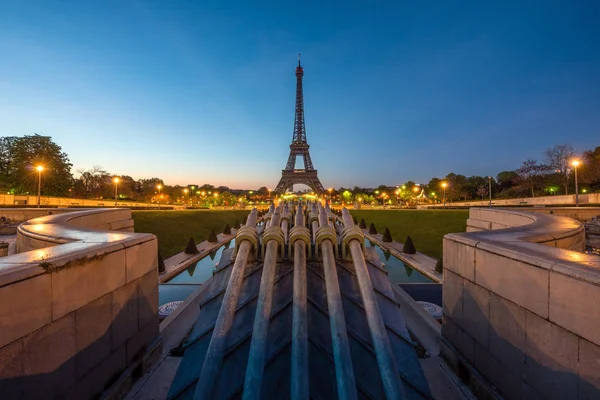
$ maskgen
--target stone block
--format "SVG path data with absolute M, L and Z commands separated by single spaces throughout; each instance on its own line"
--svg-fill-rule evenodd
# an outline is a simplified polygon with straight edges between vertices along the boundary
M 558 239 L 555 242 L 555 247 L 582 252 L 585 250 L 585 231 L 581 231 L 571 236 Z
M 532 313 L 527 313 L 526 320 L 526 355 L 525 378 L 526 382 L 546 398 L 551 399 L 566 399 L 576 397 L 578 378 L 577 374 L 578 368 L 578 337 L 562 328 Z
M 476 272 L 475 283 L 512 302 L 545 318 L 548 318 L 548 291 L 549 271 L 545 269 L 515 260 L 478 248 L 476 252 Z
M 483 288 L 468 281 L 464 281 L 463 300 L 463 315 L 461 328 L 465 331 L 485 348 L 489 350 L 489 318 L 490 292 Z
M 579 381 L 578 385 L 579 389 L 579 399 L 591 400 L 600 398 L 600 347 L 590 342 L 583 339 L 579 339 Z
M 139 313 L 138 324 L 139 329 L 144 326 L 149 322 L 153 320 L 158 320 L 158 279 L 157 270 L 154 270 L 138 279 L 138 311 Z
M 22 388 L 20 384 L 20 379 L 23 375 L 23 365 L 22 361 L 23 349 L 23 345 L 22 340 L 17 340 L 8 345 L 0 348 L 0 398 L 2 399 L 23 398 Z
M 477 343 L 475 343 L 475 360 L 474 365 L 477 370 L 489 381 L 508 399 L 517 399 L 521 398 L 522 380 L 503 364 L 493 355 L 486 349 Z
M 455 242 L 450 240 L 444 240 L 444 248 L 443 252 L 444 260 L 444 267 L 464 278 L 473 282 L 475 281 L 475 248 L 462 243 Z
M 126 366 L 126 345 L 122 345 L 80 379 L 67 392 L 64 397 L 67 400 L 93 399 L 96 398 L 113 383 L 116 381 L 121 372 L 125 370 Z
M 150 240 L 134 246 L 126 248 L 127 283 L 137 279 L 155 269 L 157 269 L 158 263 L 158 259 L 157 240 Z
M 138 282 L 134 281 L 112 292 L 112 323 L 111 327 L 112 337 L 112 347 L 113 351 L 124 343 L 138 331 Z
M 134 361 L 140 360 L 143 356 L 151 343 L 157 338 L 159 331 L 159 326 L 158 319 L 149 322 L 144 326 L 134 335 L 127 340 L 127 365 L 130 365 Z
M 558 273 L 552 272 L 550 276 L 550 320 L 560 326 L 579 335 L 595 344 L 600 345 L 600 310 L 597 306 L 593 305 L 594 299 L 600 299 L 600 286 Z
M 126 284 L 126 255 L 124 249 L 110 253 L 101 256 L 93 262 L 85 265 L 86 271 L 86 275 L 88 278 L 88 289 L 87 302 L 93 301 L 113 291 Z
M 112 230 L 123 230 L 129 228 L 134 227 L 134 221 L 131 219 L 126 219 L 128 220 L 124 220 L 114 221 L 109 224 L 109 229 Z
M 445 317 L 442 329 L 442 334 L 458 351 L 461 355 L 471 362 L 474 362 L 474 351 L 475 341 L 457 325 L 451 320 Z
M 499 297 L 491 293 L 490 304 L 490 352 L 506 366 L 517 376 L 523 376 L 525 364 L 525 329 L 526 311 L 513 303 Z
M 72 267 L 63 269 L 59 271 L 50 274 L 52 281 L 52 315 L 54 320 L 61 318 L 65 315 L 87 304 L 88 302 L 88 277 L 87 275 L 88 269 L 86 265 L 78 265 Z
M 444 315 L 452 319 L 456 323 L 460 325 L 462 321 L 463 311 L 463 279 L 458 275 L 446 269 L 444 269 L 443 279 L 444 279 L 442 296 L 443 294 L 443 309 Z
M 49 323 L 52 319 L 51 300 L 51 277 L 47 274 L 43 274 L 20 282 L 7 285 L 0 288 L 0 348 L 30 333 Z
M 75 337 L 77 349 L 77 353 L 75 358 L 78 376 L 81 377 L 111 353 L 112 294 L 108 294 L 100 298 L 75 311 Z
M 65 316 L 24 337 L 23 342 L 23 367 L 24 371 L 23 388 L 25 398 L 57 398 L 76 382 L 77 378 L 75 363 L 76 346 L 75 341 L 75 323 L 74 313 L 70 313 Z

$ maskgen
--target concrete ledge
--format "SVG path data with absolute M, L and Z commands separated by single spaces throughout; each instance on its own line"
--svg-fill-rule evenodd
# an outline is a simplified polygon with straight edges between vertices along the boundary
M 95 398 L 128 366 L 139 364 L 151 343 L 159 334 L 158 318 L 157 243 L 155 235 L 124 232 L 132 228 L 131 211 L 126 209 L 97 209 L 37 217 L 18 226 L 17 241 L 22 252 L 1 259 L 0 264 L 0 398 L 67 398 L 88 399 Z M 105 231 L 112 226 L 120 231 Z
M 592 358 L 581 358 L 582 346 L 594 354 L 600 351 L 600 311 L 594 306 L 595 300 L 600 299 L 600 257 L 583 253 L 585 233 L 582 223 L 569 218 L 502 209 L 474 209 L 470 211 L 469 225 L 477 231 L 459 234 L 449 234 L 444 237 L 444 270 L 443 305 L 445 318 L 442 333 L 454 348 L 509 399 L 532 398 L 583 398 L 591 393 L 600 397 L 600 381 L 585 372 L 590 366 L 582 366 Z

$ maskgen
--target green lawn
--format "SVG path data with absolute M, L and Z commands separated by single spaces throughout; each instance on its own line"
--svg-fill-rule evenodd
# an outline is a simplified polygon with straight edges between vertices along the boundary
M 204 210 L 200 211 L 131 211 L 135 224 L 135 232 L 151 233 L 157 235 L 160 254 L 165 258 L 184 250 L 190 237 L 194 237 L 196 243 L 207 239 L 212 229 L 217 233 L 221 233 L 227 223 L 232 227 L 236 219 L 241 223 L 250 212 L 245 210 L 227 211 L 213 211 Z
M 351 210 L 351 214 L 357 218 L 359 223 L 363 217 L 368 227 L 373 222 L 379 233 L 383 233 L 386 226 L 390 230 L 393 240 L 403 243 L 408 235 L 410 235 L 417 250 L 435 258 L 440 258 L 442 253 L 442 240 L 444 235 L 448 233 L 462 232 L 466 231 L 466 222 L 469 212 L 468 210 Z

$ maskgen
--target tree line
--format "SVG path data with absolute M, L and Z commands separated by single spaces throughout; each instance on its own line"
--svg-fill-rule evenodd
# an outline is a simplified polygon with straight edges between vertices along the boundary
M 332 192 L 332 197 L 347 202 L 361 201 L 366 204 L 379 203 L 408 203 L 415 202 L 418 195 L 423 191 L 428 198 L 434 201 L 442 201 L 445 193 L 446 201 L 486 200 L 491 186 L 493 198 L 511 198 L 550 195 L 571 194 L 575 192 L 575 184 L 574 179 L 575 169 L 572 163 L 575 159 L 579 161 L 577 169 L 579 193 L 587 193 L 600 192 L 600 146 L 577 155 L 571 145 L 561 144 L 545 150 L 541 161 L 531 158 L 524 160 L 518 168 L 499 172 L 496 176 L 467 176 L 451 172 L 444 177 L 433 177 L 425 184 L 418 184 L 411 180 L 399 185 L 381 185 L 375 188 L 339 188 Z M 446 183 L 445 191 L 441 183 Z
M 119 199 L 146 202 L 179 202 L 191 205 L 233 205 L 239 202 L 260 202 L 270 199 L 270 192 L 265 186 L 255 190 L 231 189 L 225 186 L 202 185 L 174 186 L 165 184 L 159 177 L 135 179 L 130 176 L 111 173 L 97 165 L 87 169 L 79 169 L 73 174 L 71 164 L 67 154 L 49 137 L 35 134 L 20 137 L 10 136 L 0 137 L 0 189 L 2 193 L 21 194 L 36 194 L 39 175 L 36 166 L 44 166 L 41 176 L 44 195 L 80 198 L 102 199 L 114 197 L 114 176 L 119 178 L 118 189 Z M 366 204 L 378 202 L 412 202 L 422 191 L 430 199 L 440 201 L 444 195 L 442 183 L 446 183 L 445 193 L 447 201 L 487 199 L 490 186 L 494 198 L 507 198 L 567 194 L 574 193 L 574 174 L 573 159 L 579 159 L 578 176 L 580 193 L 600 192 L 600 146 L 577 155 L 569 144 L 560 144 L 546 150 L 541 161 L 531 158 L 524 160 L 518 168 L 499 172 L 495 177 L 477 176 L 468 176 L 451 172 L 444 177 L 432 177 L 427 184 L 418 184 L 413 181 L 408 181 L 401 185 L 381 185 L 376 188 L 339 188 L 324 194 L 335 200 L 350 202 L 360 201 Z
M 115 192 L 114 178 L 118 177 L 118 196 L 120 200 L 162 203 L 183 203 L 193 206 L 232 205 L 242 201 L 264 201 L 269 195 L 269 190 L 265 187 L 254 190 L 242 190 L 208 184 L 183 186 L 166 184 L 161 178 L 156 177 L 136 179 L 128 175 L 112 173 L 100 166 L 95 165 L 88 169 L 82 168 L 72 173 L 72 165 L 67 154 L 50 137 L 36 134 L 19 137 L 9 136 L 0 138 L 0 192 L 19 195 L 37 194 L 37 189 L 39 174 L 35 167 L 42 166 L 41 178 L 43 195 L 50 196 L 96 199 L 114 198 Z

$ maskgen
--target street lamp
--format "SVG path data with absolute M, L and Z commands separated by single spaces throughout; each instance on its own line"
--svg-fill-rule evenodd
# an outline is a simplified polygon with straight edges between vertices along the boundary
M 158 194 L 158 207 L 160 211 L 161 205 L 161 197 L 162 197 L 160 192 L 162 188 L 162 186 L 160 183 L 158 186 L 157 184 Z
M 492 207 L 492 186 L 491 188 L 492 177 L 490 176 L 488 176 L 489 184 L 489 207 Z
M 575 195 L 576 205 L 578 208 L 579 204 L 578 189 L 578 184 L 577 167 L 579 166 L 580 162 L 579 160 L 573 160 L 572 163 L 571 163 L 574 168 L 575 182 Z
M 44 169 L 44 167 L 40 165 L 41 166 L 37 166 L 36 169 L 38 172 L 38 189 L 37 204 L 37 208 L 40 208 L 41 192 L 41 174 Z
M 121 180 L 117 177 L 116 176 L 113 180 L 113 181 L 115 185 L 115 206 L 117 206 L 118 196 L 118 184 L 120 181 Z
M 184 194 L 184 206 L 187 206 L 187 201 L 186 197 L 189 190 L 186 188 L 183 190 Z
M 443 191 L 443 207 L 445 210 L 446 206 L 446 187 L 449 185 L 445 182 L 442 182 L 441 187 L 442 185 Z

